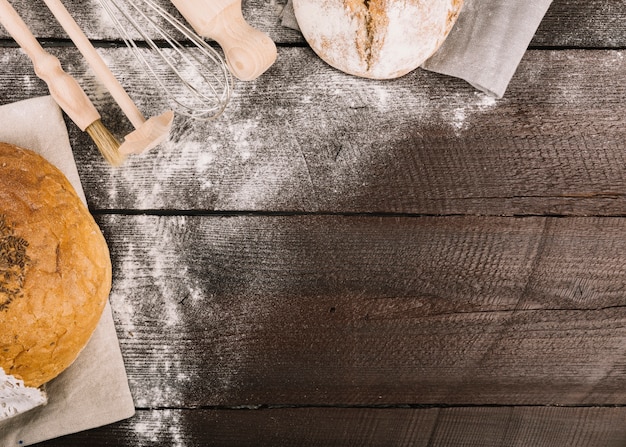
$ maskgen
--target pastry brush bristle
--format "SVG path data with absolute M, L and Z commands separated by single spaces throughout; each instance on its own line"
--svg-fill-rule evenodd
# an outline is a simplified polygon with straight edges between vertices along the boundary
M 125 161 L 126 157 L 119 152 L 120 142 L 115 137 L 104 125 L 101 120 L 97 120 L 88 126 L 85 130 L 92 139 L 105 159 L 113 166 L 120 166 Z

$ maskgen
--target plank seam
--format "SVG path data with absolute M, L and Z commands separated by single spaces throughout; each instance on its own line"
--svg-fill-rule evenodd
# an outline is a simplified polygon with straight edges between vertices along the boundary
M 531 409 L 546 408 L 565 408 L 576 409 L 580 408 L 595 409 L 621 409 L 626 408 L 626 404 L 614 404 L 610 405 L 594 404 L 572 404 L 564 405 L 542 404 L 425 404 L 371 405 L 348 405 L 334 404 L 322 405 L 318 404 L 284 405 L 261 404 L 257 405 L 234 406 L 216 405 L 182 407 L 178 406 L 163 406 L 147 407 L 139 406 L 135 408 L 138 411 L 169 411 L 173 410 L 188 411 L 266 411 L 288 409 L 368 409 L 375 410 L 398 409 L 412 410 L 443 409 L 505 408 L 527 408 Z

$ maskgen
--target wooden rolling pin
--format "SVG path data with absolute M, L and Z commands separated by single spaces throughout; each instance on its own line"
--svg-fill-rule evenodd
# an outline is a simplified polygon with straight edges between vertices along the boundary
M 277 57 L 277 50 L 273 41 L 264 33 L 250 26 L 243 17 L 241 7 L 241 0 L 170 0 L 200 36 L 217 41 L 224 51 L 227 63 L 234 76 L 241 80 L 247 81 L 255 79 L 267 70 L 275 61 Z

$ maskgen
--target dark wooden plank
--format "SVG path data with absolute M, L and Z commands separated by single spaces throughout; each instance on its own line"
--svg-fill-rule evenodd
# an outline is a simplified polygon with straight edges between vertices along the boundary
M 139 407 L 273 405 L 520 404 L 622 404 L 626 398 L 624 370 L 626 326 L 625 283 L 626 223 L 623 219 L 479 218 L 254 217 L 250 216 L 211 217 L 98 216 L 113 251 L 115 277 L 111 300 L 135 400 Z
M 230 106 L 217 121 L 201 124 L 178 118 L 170 142 L 158 150 L 134 159 L 118 171 L 107 166 L 87 138 L 69 123 L 78 166 L 92 209 L 152 209 L 365 212 L 435 214 L 498 214 L 626 215 L 626 163 L 624 159 L 626 135 L 626 92 L 622 80 L 626 74 L 626 63 L 620 51 L 529 51 L 503 100 L 495 101 L 458 80 L 421 71 L 392 82 L 373 82 L 344 75 L 327 67 L 306 48 L 281 49 L 281 62 L 271 69 L 271 76 L 252 83 L 238 83 Z M 46 93 L 45 85 L 36 79 L 24 56 L 16 50 L 3 51 L 0 94 L 4 103 Z M 131 127 L 74 52 L 56 49 L 56 53 L 92 95 L 103 116 L 103 121 L 121 136 L 129 132 Z M 146 115 L 158 113 L 164 104 L 156 102 L 128 52 L 122 48 L 104 51 Z
M 497 407 L 493 408 L 462 408 L 395 409 L 347 408 L 294 408 L 251 410 L 161 410 L 141 411 L 129 421 L 40 444 L 41 447 L 105 446 L 134 447 L 153 445 L 195 447 L 260 446 L 322 446 L 327 447 L 353 445 L 410 447 L 458 447 L 472 445 L 484 447 L 548 447 L 570 445 L 590 447 L 622 447 L 626 442 L 626 409 L 619 408 Z
M 611 48 L 623 48 L 626 44 L 626 30 L 625 26 L 626 10 L 626 1 L 622 0 L 583 1 L 571 0 L 554 0 L 544 18 L 531 44 L 533 46 L 552 46 Z
M 175 217 L 99 215 L 111 247 L 116 272 L 112 301 L 135 401 L 142 410 L 130 421 L 58 440 L 44 445 L 303 445 L 400 445 L 459 446 L 474 442 L 489 446 L 564 445 L 623 446 L 625 409 L 590 405 L 624 405 L 624 244 L 626 228 L 623 218 L 588 219 L 463 217 L 421 218 L 203 216 Z M 626 1 L 555 0 L 530 46 L 534 47 L 614 48 L 618 51 L 529 51 L 503 100 L 494 102 L 459 81 L 420 71 L 398 81 L 381 83 L 354 79 L 331 70 L 310 52 L 299 33 L 281 28 L 277 16 L 285 0 L 243 2 L 246 17 L 281 43 L 279 62 L 258 82 L 238 85 L 233 102 L 222 119 L 205 126 L 178 120 L 171 144 L 116 171 L 104 165 L 86 137 L 67 122 L 91 209 L 217 210 L 221 211 L 523 215 L 624 216 L 624 61 Z M 5 103 L 45 93 L 22 53 L 11 49 L 1 52 L 0 101 Z M 130 128 L 71 48 L 52 49 L 91 92 L 108 125 L 120 133 Z M 160 109 L 124 49 L 102 50 L 145 110 Z M 92 0 L 66 2 L 94 39 L 116 39 L 116 32 L 104 23 Z M 64 37 L 45 10 L 22 0 L 14 2 L 42 38 Z M 488 405 L 487 407 L 411 408 L 424 405 Z M 505 407 L 499 405 L 585 405 L 581 407 Z M 264 409 L 266 405 L 301 405 L 305 407 Z M 241 406 L 258 410 L 219 409 Z
M 626 2 L 622 0 L 597 0 L 592 2 L 585 0 L 554 0 L 532 42 L 532 46 L 554 46 L 605 48 L 623 48 L 626 44 Z M 280 15 L 287 0 L 243 0 L 243 16 L 255 27 L 267 33 L 279 44 L 294 45 L 306 45 L 299 32 L 283 27 L 280 21 Z M 63 3 L 82 26 L 89 37 L 95 39 L 119 39 L 119 34 L 102 12 L 96 0 L 68 0 Z M 66 36 L 43 5 L 35 7 L 27 0 L 18 0 L 13 2 L 15 8 L 19 11 L 38 36 L 45 38 L 55 38 Z M 170 12 L 178 15 L 168 2 L 163 2 Z M 0 32 L 0 37 L 7 37 L 3 28 Z

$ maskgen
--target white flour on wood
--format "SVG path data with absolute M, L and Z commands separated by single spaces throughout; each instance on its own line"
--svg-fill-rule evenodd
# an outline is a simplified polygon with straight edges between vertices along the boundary
M 202 265 L 192 265 L 195 250 L 218 253 L 228 247 L 237 247 L 241 234 L 249 234 L 244 226 L 238 225 L 229 230 L 223 226 L 224 221 L 216 219 L 177 217 L 134 216 L 130 219 L 113 215 L 109 224 L 116 228 L 126 228 L 135 235 L 132 244 L 120 243 L 110 301 L 122 345 L 140 343 L 146 346 L 146 351 L 141 358 L 127 359 L 130 385 L 138 407 L 145 408 L 182 405 L 193 397 L 194 389 L 208 386 L 213 394 L 224 395 L 239 388 L 238 369 L 247 356 L 245 339 L 249 330 L 271 313 L 255 302 L 243 303 L 238 300 L 231 302 L 217 302 L 211 288 L 228 287 L 204 281 L 201 276 L 214 269 L 223 269 L 221 265 L 214 266 L 209 263 Z M 197 337 L 199 327 L 206 331 L 211 341 L 206 356 L 218 360 L 212 362 L 214 368 L 200 376 L 199 366 L 193 361 L 203 357 L 191 337 Z M 191 248 L 187 239 L 189 234 L 200 234 L 208 234 L 205 245 Z M 252 287 L 257 274 L 256 270 L 236 278 Z M 162 334 L 169 334 L 167 341 L 153 344 Z M 211 247 L 213 237 L 217 246 Z M 228 296 L 227 289 L 220 294 Z M 241 318 L 250 323 L 240 323 Z
M 106 171 L 110 174 L 103 184 L 108 184 L 108 202 L 125 201 L 119 207 L 141 209 L 150 209 L 198 207 L 229 210 L 280 209 L 282 202 L 301 204 L 302 199 L 298 196 L 311 188 L 304 159 L 289 137 L 285 137 L 278 127 L 270 127 L 260 124 L 258 118 L 233 121 L 226 116 L 222 120 L 203 125 L 192 123 L 196 131 L 183 135 L 176 135 L 177 129 L 173 131 L 172 139 L 149 153 L 130 158 L 121 169 Z M 273 150 L 270 154 L 266 149 L 268 142 L 273 142 Z M 182 184 L 189 186 L 189 190 L 181 189 L 181 179 L 185 179 Z
M 131 432 L 134 436 L 133 442 L 134 447 L 145 447 L 157 444 L 172 447 L 184 447 L 188 444 L 185 441 L 185 428 L 182 419 L 182 412 L 174 410 L 164 409 L 166 410 L 153 410 L 146 414 L 141 414 L 130 420 L 131 426 Z

